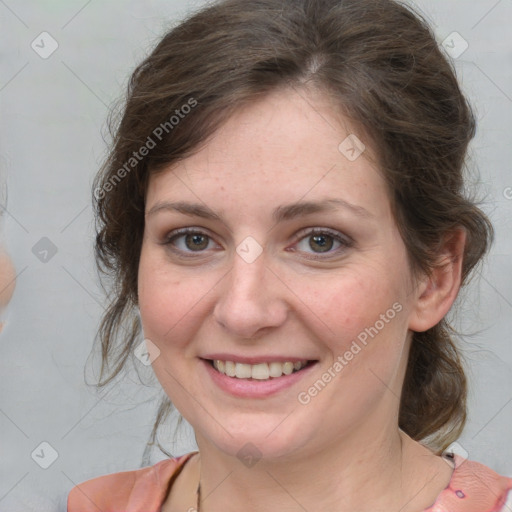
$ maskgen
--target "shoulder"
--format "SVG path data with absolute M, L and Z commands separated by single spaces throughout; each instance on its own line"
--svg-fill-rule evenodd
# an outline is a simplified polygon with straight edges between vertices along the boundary
M 67 512 L 117 512 L 121 511 L 126 512 L 155 512 L 159 510 L 166 496 L 170 484 L 173 477 L 178 471 L 196 452 L 192 452 L 182 456 L 161 461 L 152 466 L 136 470 L 119 472 L 94 478 L 77 485 L 69 492 L 67 502 Z
M 478 462 L 465 459 L 459 455 L 455 455 L 455 468 L 449 484 L 441 493 L 433 506 L 426 510 L 431 512 L 504 512 L 509 509 L 512 498 L 512 478 L 500 475 L 490 468 Z

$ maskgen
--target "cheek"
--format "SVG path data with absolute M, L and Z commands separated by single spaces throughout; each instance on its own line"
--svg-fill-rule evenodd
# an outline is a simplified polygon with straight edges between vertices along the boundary
M 357 277 L 343 277 L 338 280 L 330 279 L 328 283 L 329 291 L 322 293 L 316 289 L 310 295 L 313 299 L 311 303 L 311 310 L 318 313 L 318 317 L 322 320 L 326 330 L 343 338 L 354 336 L 377 321 L 381 315 L 391 308 L 395 302 L 399 302 L 400 293 L 394 290 L 393 284 L 388 281 L 380 279 L 375 276 L 368 276 L 364 279 Z
M 139 292 L 139 305 L 145 337 L 150 339 L 161 348 L 165 345 L 166 351 L 185 343 L 198 324 L 197 320 L 199 316 L 205 294 L 205 281 L 200 279 L 190 279 L 182 278 L 176 270 L 171 271 L 168 265 L 160 261 L 148 251 L 142 250 L 139 268 L 138 288 Z
M 406 310 L 396 276 L 374 274 L 368 271 L 363 278 L 361 274 L 339 279 L 337 285 L 334 289 L 331 281 L 329 293 L 311 293 L 316 301 L 312 310 L 318 311 L 325 327 L 314 334 L 328 350 L 329 357 L 325 364 L 322 377 L 334 383 L 328 387 L 329 391 L 318 398 L 318 406 L 336 410 L 335 414 L 341 414 L 348 410 L 353 411 L 355 415 L 372 409 L 386 394 L 392 402 L 399 395 L 401 384 L 400 369 L 406 355 L 404 351 L 407 331 Z M 312 381 L 310 385 L 315 388 L 316 384 Z M 305 392 L 312 389 L 306 387 Z
M 347 376 L 357 374 L 359 379 L 362 375 L 369 379 L 368 386 L 375 380 L 375 376 L 367 371 L 371 367 L 376 375 L 391 376 L 402 358 L 407 331 L 405 293 L 403 280 L 395 269 L 385 265 L 360 266 L 356 269 L 345 269 L 345 273 L 337 279 L 326 279 L 321 289 L 318 284 L 308 293 L 311 300 L 310 308 L 322 321 L 316 335 L 328 348 L 334 361 L 342 357 L 340 369 Z

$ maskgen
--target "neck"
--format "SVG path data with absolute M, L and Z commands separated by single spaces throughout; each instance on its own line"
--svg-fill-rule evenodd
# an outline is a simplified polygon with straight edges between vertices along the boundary
M 433 472 L 425 476 L 425 462 L 431 452 L 414 441 L 396 428 L 384 430 L 369 436 L 363 426 L 357 433 L 336 444 L 322 449 L 300 450 L 300 455 L 276 459 L 263 458 L 251 467 L 245 466 L 237 457 L 226 454 L 197 437 L 200 454 L 201 512 L 207 512 L 215 510 L 232 511 L 246 509 L 249 502 L 253 512 L 262 512 L 278 508 L 283 512 L 318 510 L 329 512 L 388 510 L 415 511 L 424 509 L 416 507 L 421 500 L 411 503 L 423 483 L 424 488 L 428 477 L 432 480 Z M 431 506 L 430 497 L 424 496 L 424 508 Z M 441 486 L 436 486 L 433 496 L 446 485 L 446 477 Z M 433 470 L 431 457 L 428 462 L 428 467 Z M 424 464 L 420 469 L 418 462 L 421 458 Z

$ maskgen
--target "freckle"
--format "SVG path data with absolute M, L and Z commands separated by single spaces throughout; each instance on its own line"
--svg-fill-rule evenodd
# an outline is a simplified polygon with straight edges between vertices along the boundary
M 463 491 L 459 490 L 458 489 L 455 493 L 457 497 L 461 498 L 465 498 L 465 495 Z

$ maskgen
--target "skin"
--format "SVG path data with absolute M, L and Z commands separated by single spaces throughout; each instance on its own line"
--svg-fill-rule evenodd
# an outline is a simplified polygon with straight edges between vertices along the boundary
M 419 511 L 429 507 L 451 479 L 452 468 L 442 459 L 398 429 L 398 407 L 412 331 L 424 331 L 439 322 L 451 307 L 459 288 L 464 232 L 455 233 L 439 257 L 447 266 L 415 281 L 408 267 L 406 250 L 393 217 L 382 176 L 368 157 L 372 144 L 359 133 L 368 150 L 352 162 L 337 147 L 350 133 L 357 133 L 320 91 L 281 89 L 237 112 L 198 153 L 150 178 L 146 199 L 146 222 L 139 269 L 139 304 L 145 337 L 161 351 L 152 364 L 156 375 L 167 395 L 194 429 L 200 454 L 187 463 L 164 504 L 164 512 L 185 510 L 196 505 L 195 491 L 200 477 L 203 499 L 201 510 L 302 511 Z M 288 389 L 266 398 L 239 398 L 228 395 L 212 383 L 199 358 L 214 351 L 250 356 L 283 355 L 318 361 L 313 372 Z M 351 345 L 360 333 L 374 324 L 397 302 L 402 309 L 306 406 L 296 397 L 315 383 Z M 368 211 L 366 218 L 343 208 L 275 223 L 270 214 L 277 206 L 297 201 L 324 201 L 329 198 L 343 199 Z M 188 216 L 165 208 L 149 214 L 161 202 L 177 200 L 205 204 L 222 217 L 221 221 Z M 327 236 L 327 254 L 314 241 L 305 228 L 328 228 L 354 241 L 346 247 Z M 165 245 L 175 229 L 192 227 L 207 235 L 199 252 L 185 235 Z M 250 264 L 235 251 L 249 235 L 265 250 Z M 252 467 L 246 467 L 236 455 L 248 442 L 258 448 L 262 458 Z
M 0 311 L 2 311 L 6 308 L 10 301 L 14 292 L 15 286 L 15 268 L 9 256 L 4 249 L 0 248 Z M 0 332 L 4 326 L 3 320 L 0 324 Z

